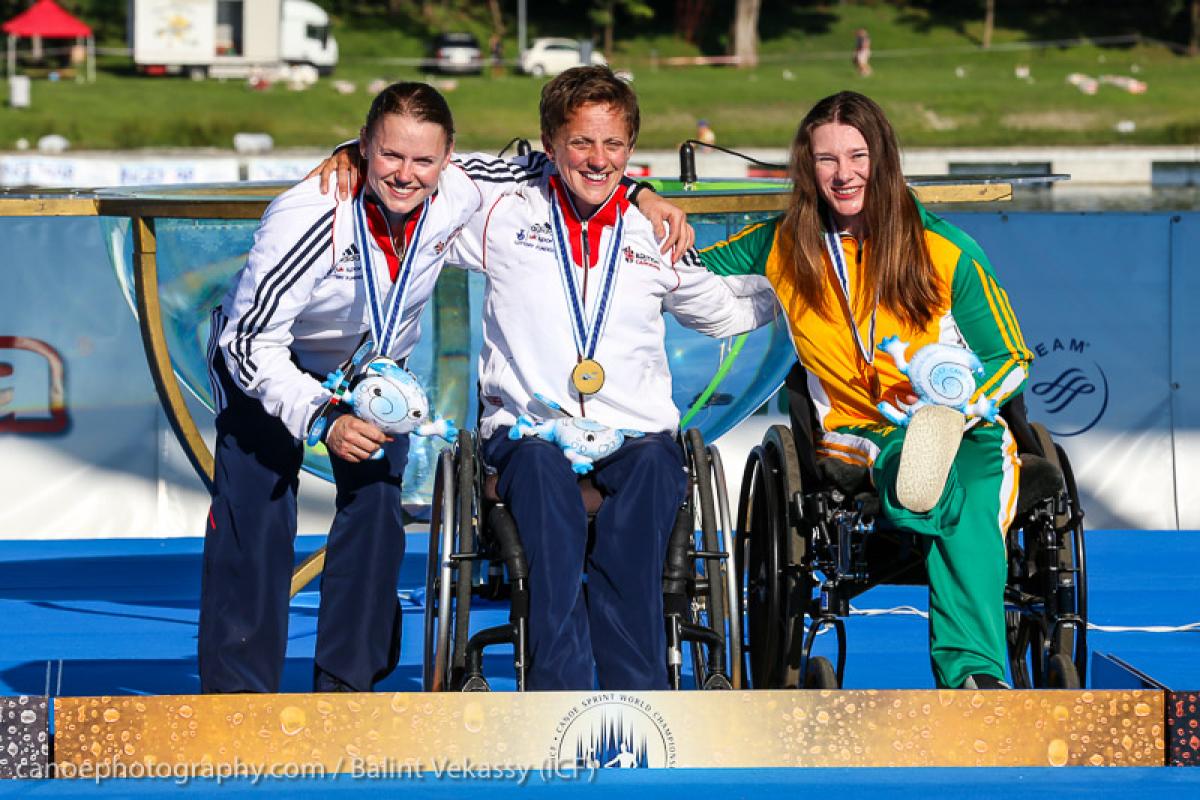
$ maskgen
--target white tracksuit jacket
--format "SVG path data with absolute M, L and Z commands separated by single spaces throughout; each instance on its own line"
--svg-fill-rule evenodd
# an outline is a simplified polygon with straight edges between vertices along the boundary
M 353 200 L 341 201 L 333 191 L 321 195 L 315 176 L 284 192 L 269 205 L 256 232 L 249 257 L 221 304 L 219 348 L 232 378 L 247 395 L 261 401 L 267 412 L 279 418 L 296 438 L 305 437 L 316 413 L 331 395 L 313 375 L 324 376 L 347 361 L 369 330 L 367 291 L 354 234 Z M 399 361 L 410 353 L 420 337 L 419 319 L 452 243 L 470 217 L 502 193 L 553 168 L 543 156 L 535 153 L 526 164 L 512 163 L 483 154 L 457 155 L 443 173 L 421 229 L 406 301 L 389 356 Z M 381 226 L 372 230 L 385 258 L 372 258 L 379 286 L 390 289 L 393 283 L 387 261 L 396 259 L 381 215 L 368 215 Z M 223 405 L 219 386 L 213 386 L 219 407 Z
M 584 224 L 577 218 L 558 177 L 548 173 L 497 199 L 458 236 L 448 263 L 482 271 L 486 276 L 479 375 L 483 412 L 479 435 L 486 438 L 524 413 L 545 419 L 554 415 L 532 396 L 535 392 L 548 397 L 574 415 L 583 415 L 609 426 L 652 432 L 675 430 L 679 422 L 665 348 L 663 311 L 670 311 L 683 325 L 714 337 L 735 335 L 766 324 L 775 317 L 778 305 L 768 283 L 759 279 L 730 281 L 706 272 L 693 250 L 674 267 L 660 252 L 649 221 L 627 201 L 623 185 L 585 222 L 590 269 L 585 305 L 588 319 L 594 318 L 619 213 L 625 229 L 616 254 L 616 274 L 605 325 L 593 357 L 607 372 L 602 390 L 583 400 L 569 379 L 579 357 L 551 217 L 551 192 L 558 192 L 576 280 L 582 282 Z

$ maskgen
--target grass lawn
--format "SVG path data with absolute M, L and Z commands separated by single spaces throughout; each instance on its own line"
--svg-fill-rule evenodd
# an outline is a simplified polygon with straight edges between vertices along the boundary
M 655 66 L 654 57 L 695 54 L 686 44 L 663 37 L 621 40 L 609 62 L 632 73 L 643 109 L 642 148 L 669 148 L 694 135 L 697 118 L 707 118 L 722 144 L 742 147 L 787 145 L 803 112 L 819 97 L 849 87 L 871 95 L 886 108 L 906 146 L 963 146 L 1081 144 L 1200 144 L 1200 59 L 1182 57 L 1159 45 L 1024 47 L 1015 31 L 997 29 L 992 51 L 979 50 L 973 25 L 947 25 L 881 4 L 799 8 L 792 19 L 763 19 L 762 65 L 755 69 Z M 5 109 L 0 115 L 0 149 L 12 149 L 17 139 L 59 132 L 77 149 L 216 146 L 228 149 L 235 131 L 266 131 L 278 146 L 325 146 L 355 134 L 371 98 L 366 86 L 371 80 L 422 79 L 419 68 L 395 64 L 397 58 L 420 57 L 424 43 L 396 30 L 337 29 L 343 59 L 334 78 L 355 84 L 354 94 L 338 94 L 328 78 L 303 93 L 278 86 L 255 92 L 244 83 L 133 76 L 125 59 L 111 57 L 104 61 L 96 84 L 34 81 L 30 109 Z M 514 74 L 495 77 L 454 77 L 445 90 L 455 112 L 461 149 L 497 149 L 514 136 L 536 139 L 539 80 Z M 1090 97 L 1065 80 L 1070 73 L 1132 76 L 1149 84 L 1147 93 L 1135 96 L 1105 83 Z M 849 59 L 854 30 L 861 25 L 871 29 L 875 74 L 868 78 L 856 77 Z M 1116 124 L 1127 119 L 1137 127 L 1131 133 L 1117 133 Z M 1016 77 L 1017 67 L 1028 67 L 1029 80 Z

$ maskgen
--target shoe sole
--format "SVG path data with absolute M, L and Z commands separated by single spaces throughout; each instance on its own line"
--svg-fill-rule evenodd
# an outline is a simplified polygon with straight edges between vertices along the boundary
M 903 445 L 896 486 L 897 500 L 906 508 L 916 513 L 926 513 L 935 507 L 942 495 L 948 474 L 962 439 L 965 417 L 960 411 L 944 406 L 931 405 L 922 407 L 915 412 L 909 424 Z

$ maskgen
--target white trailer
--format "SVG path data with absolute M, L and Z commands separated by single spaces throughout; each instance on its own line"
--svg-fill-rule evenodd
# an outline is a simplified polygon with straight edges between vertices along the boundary
M 330 74 L 338 61 L 338 44 L 330 34 L 330 19 L 323 9 L 308 0 L 129 0 L 129 38 L 135 65 L 146 74 L 185 73 L 193 77 L 247 75 L 253 68 L 300 64 L 312 65 L 322 74 Z

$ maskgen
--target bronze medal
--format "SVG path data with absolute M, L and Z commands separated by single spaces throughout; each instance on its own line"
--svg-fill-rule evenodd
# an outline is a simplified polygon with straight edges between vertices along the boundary
M 605 374 L 601 365 L 593 359 L 582 359 L 571 372 L 571 380 L 576 390 L 583 395 L 592 395 L 598 392 L 603 387 L 605 380 Z
M 882 400 L 883 394 L 880 377 L 872 363 L 867 366 L 868 386 L 872 404 L 877 404 Z

